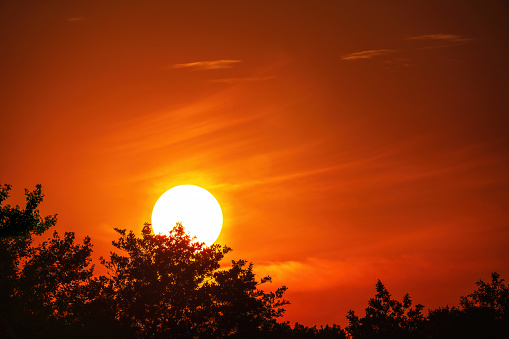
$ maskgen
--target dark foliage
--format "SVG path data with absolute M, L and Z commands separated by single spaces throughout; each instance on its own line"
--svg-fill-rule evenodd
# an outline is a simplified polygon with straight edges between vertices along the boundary
M 363 318 L 359 318 L 353 311 L 349 311 L 347 317 L 349 321 L 349 325 L 346 329 L 353 338 L 405 338 L 418 337 L 424 322 L 424 317 L 422 313 L 423 305 L 417 304 L 415 308 L 411 308 L 412 302 L 408 294 L 403 297 L 403 302 L 392 299 L 390 294 L 379 279 L 376 285 L 377 293 L 374 298 L 370 299 Z
M 25 210 L 7 205 L 1 209 L 0 230 L 4 230 L 0 245 L 0 268 L 2 275 L 0 295 L 0 336 L 5 337 L 27 337 L 34 338 L 57 337 L 174 338 L 204 338 L 208 337 L 255 338 L 272 336 L 280 327 L 276 320 L 284 314 L 283 306 L 288 303 L 283 297 L 286 287 L 282 287 L 272 292 L 265 292 L 258 287 L 270 281 L 270 276 L 256 281 L 252 265 L 243 260 L 233 261 L 231 268 L 221 268 L 219 263 L 231 249 L 218 245 L 206 247 L 186 234 L 182 225 L 178 223 L 167 236 L 153 235 L 150 225 L 146 224 L 140 237 L 117 228 L 120 238 L 112 243 L 122 254 L 111 253 L 110 258 L 101 260 L 108 270 L 108 276 L 94 277 L 91 262 L 92 247 L 90 238 L 86 237 L 81 244 L 75 244 L 74 232 L 65 233 L 63 240 L 56 231 L 51 238 L 36 247 L 31 246 L 31 234 L 40 234 L 56 222 L 55 216 L 41 218 L 37 207 L 42 200 L 41 186 L 33 192 L 27 192 L 27 206 Z M 5 185 L 0 192 L 3 202 L 8 196 L 9 186 Z
M 433 310 L 429 310 L 427 316 L 422 315 L 423 305 L 417 305 L 411 309 L 411 301 L 407 293 L 404 297 L 402 303 L 393 299 L 382 283 L 378 281 L 376 285 L 377 293 L 374 298 L 370 299 L 363 318 L 359 318 L 352 310 L 348 315 L 349 325 L 346 329 L 349 336 L 354 339 L 365 338 L 462 338 L 466 339 L 475 338 L 509 338 L 509 315 L 508 311 L 509 297 L 509 288 L 500 277 L 500 275 L 494 272 L 490 284 L 480 280 L 477 284 L 477 289 L 471 294 L 460 299 L 460 307 L 443 307 Z
M 11 189 L 11 185 L 5 184 L 0 187 L 0 239 L 9 238 L 28 237 L 33 234 L 39 235 L 41 234 L 56 223 L 56 215 L 52 215 L 42 218 L 37 207 L 43 201 L 42 186 L 37 185 L 35 190 L 31 192 L 25 188 L 26 202 L 26 206 L 23 210 L 17 204 L 14 208 L 9 205 L 2 206 L 3 201 L 9 197 L 9 193 Z
M 268 276 L 256 281 L 252 263 L 242 260 L 233 260 L 230 267 L 221 267 L 220 262 L 232 249 L 218 245 L 206 247 L 186 234 L 181 224 L 177 224 L 167 235 L 153 235 L 149 223 L 144 226 L 141 236 L 116 228 L 119 238 L 112 243 L 120 253 L 112 252 L 109 258 L 100 260 L 109 272 L 107 276 L 95 276 L 91 260 L 92 246 L 90 238 L 86 237 L 81 243 L 75 243 L 74 233 L 66 232 L 63 238 L 56 232 L 46 241 L 37 246 L 32 246 L 32 235 L 39 235 L 56 223 L 56 215 L 42 218 L 37 208 L 43 197 L 40 185 L 32 192 L 26 191 L 26 209 L 1 204 L 8 196 L 10 185 L 2 185 L 0 191 L 0 338 L 276 338 L 338 338 L 342 339 L 389 338 L 509 338 L 509 287 L 497 273 L 493 273 L 490 282 L 479 281 L 473 293 L 461 298 L 459 307 L 445 307 L 428 311 L 427 317 L 422 313 L 424 306 L 418 304 L 413 307 L 408 293 L 399 301 L 393 298 L 380 280 L 376 285 L 376 295 L 370 299 L 364 315 L 360 317 L 351 310 L 347 316 L 349 324 L 344 330 L 337 325 L 321 327 L 309 327 L 296 323 L 292 328 L 288 322 L 278 322 L 288 301 L 283 298 L 286 286 L 267 292 L 260 287 L 272 280 Z
M 286 288 L 282 287 L 273 292 L 266 293 L 257 286 L 271 280 L 267 277 L 257 282 L 251 265 L 242 260 L 232 262 L 232 267 L 228 269 L 220 269 L 220 261 L 231 249 L 217 245 L 205 247 L 203 243 L 195 242 L 184 230 L 182 224 L 177 224 L 167 236 L 153 235 L 150 225 L 146 224 L 139 239 L 132 232 L 116 229 L 121 237 L 112 244 L 119 249 L 124 251 L 126 255 L 112 253 L 109 260 L 102 259 L 103 264 L 110 270 L 110 276 L 105 282 L 104 296 L 112 303 L 111 308 L 123 328 L 129 329 L 139 337 L 190 338 L 216 337 L 247 338 L 262 337 L 277 325 L 276 319 L 282 316 L 284 311 L 281 307 L 287 303 L 282 297 Z
M 347 335 L 345 331 L 338 325 L 327 326 L 318 328 L 316 326 L 310 327 L 302 325 L 297 322 L 292 329 L 289 323 L 285 323 L 281 324 L 280 328 L 282 329 L 277 337 L 278 338 L 291 339 L 309 339 L 313 338 L 324 339 L 346 339 Z
M 459 309 L 455 307 L 451 308 L 447 307 L 430 311 L 428 315 L 427 333 L 434 338 L 448 338 L 452 337 L 471 338 L 509 338 L 509 286 L 505 284 L 498 273 L 493 272 L 491 278 L 491 282 L 487 283 L 481 280 L 476 283 L 477 289 L 471 294 L 465 297 L 461 297 Z
M 56 215 L 41 217 L 37 207 L 43 201 L 42 187 L 38 184 L 35 190 L 31 192 L 25 189 L 26 201 L 26 207 L 22 210 L 20 206 L 2 205 L 9 196 L 11 185 L 3 184 L 0 188 L 0 337 L 12 336 L 13 327 L 22 328 L 25 324 L 25 320 L 31 316 L 20 296 L 20 291 L 22 283 L 22 266 L 35 254 L 35 249 L 31 247 L 32 241 L 31 236 L 41 234 L 56 223 Z

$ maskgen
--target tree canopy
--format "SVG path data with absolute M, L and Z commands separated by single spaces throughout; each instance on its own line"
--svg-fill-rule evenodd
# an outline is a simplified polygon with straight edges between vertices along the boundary
M 207 247 L 190 236 L 179 223 L 166 235 L 154 235 L 150 224 L 145 224 L 139 237 L 132 231 L 115 229 L 119 238 L 111 242 L 116 250 L 100 261 L 107 271 L 107 275 L 96 275 L 91 257 L 93 246 L 89 236 L 77 242 L 73 232 L 65 232 L 62 237 L 57 231 L 46 241 L 33 246 L 33 235 L 40 235 L 56 223 L 56 215 L 41 217 L 38 207 L 44 198 L 40 184 L 32 191 L 25 190 L 26 207 L 2 205 L 9 195 L 10 185 L 2 185 L 0 191 L 0 338 L 7 338 L 212 338 L 339 338 L 343 339 L 388 338 L 509 338 L 509 287 L 496 271 L 492 273 L 490 282 L 478 281 L 476 290 L 460 299 L 458 307 L 441 307 L 423 314 L 424 306 L 419 304 L 413 306 L 409 294 L 404 295 L 401 301 L 394 299 L 380 279 L 375 285 L 376 295 L 369 300 L 363 317 L 350 310 L 347 315 L 349 325 L 343 329 L 339 325 L 312 327 L 280 321 L 289 302 L 284 299 L 285 286 L 266 291 L 265 286 L 272 281 L 270 277 L 256 278 L 253 264 L 245 260 L 232 260 L 230 266 L 222 263 L 225 255 L 231 252 L 230 248 L 215 244 Z
M 265 292 L 257 287 L 271 280 L 267 277 L 257 281 L 253 272 L 253 265 L 243 260 L 233 261 L 230 269 L 220 269 L 220 262 L 231 249 L 217 244 L 206 247 L 201 243 L 193 241 L 179 222 L 167 235 L 154 235 L 149 224 L 145 224 L 141 237 L 136 237 L 134 233 L 119 229 L 116 230 L 121 237 L 112 244 L 118 249 L 124 251 L 124 255 L 111 253 L 109 260 L 103 258 L 102 263 L 109 269 L 109 277 L 106 281 L 106 294 L 110 294 L 116 319 L 124 326 L 128 327 L 141 337 L 191 338 L 196 337 L 236 337 L 241 338 L 260 337 L 261 333 L 268 331 L 284 313 L 283 305 L 288 303 L 282 298 L 286 287 L 282 287 L 273 292 Z
M 27 191 L 27 208 L 1 206 L 0 273 L 2 277 L 0 285 L 0 335 L 7 337 L 59 337 L 63 336 L 84 337 L 91 336 L 129 338 L 257 338 L 269 336 L 278 325 L 277 319 L 284 314 L 284 305 L 289 304 L 283 297 L 286 286 L 267 293 L 259 287 L 271 281 L 269 276 L 257 281 L 252 264 L 244 260 L 233 260 L 229 268 L 219 263 L 231 249 L 220 245 L 206 246 L 190 237 L 181 224 L 177 224 L 167 235 L 154 235 L 149 223 L 144 225 L 140 237 L 124 229 L 115 229 L 120 237 L 112 242 L 118 251 L 110 253 L 109 258 L 100 258 L 107 271 L 108 275 L 94 276 L 94 267 L 91 263 L 92 244 L 89 237 L 76 244 L 74 232 L 65 232 L 63 239 L 56 231 L 51 238 L 37 246 L 31 246 L 31 236 L 40 234 L 56 223 L 56 216 L 41 217 L 37 208 L 43 197 L 40 185 L 32 192 Z M 0 204 L 8 197 L 10 186 L 3 185 Z
M 56 215 L 50 215 L 42 218 L 38 209 L 39 204 L 43 201 L 42 186 L 38 184 L 32 192 L 25 188 L 26 202 L 26 207 L 23 209 L 17 205 L 13 207 L 9 205 L 2 206 L 2 203 L 9 197 L 9 193 L 11 189 L 11 185 L 5 184 L 0 186 L 0 238 L 27 237 L 32 234 L 39 235 L 56 224 Z
M 424 317 L 422 313 L 424 306 L 418 303 L 414 308 L 411 308 L 412 302 L 408 293 L 403 298 L 403 302 L 391 298 L 391 295 L 379 279 L 376 285 L 376 293 L 375 297 L 370 299 L 363 318 L 359 318 L 354 311 L 349 311 L 347 317 L 349 321 L 349 325 L 346 329 L 351 336 L 355 338 L 404 338 L 415 337 L 418 331 L 422 329 L 422 325 L 424 321 Z

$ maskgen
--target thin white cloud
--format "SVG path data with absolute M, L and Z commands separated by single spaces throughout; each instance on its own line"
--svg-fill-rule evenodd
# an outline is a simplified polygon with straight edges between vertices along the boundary
M 206 70 L 223 69 L 232 68 L 236 63 L 240 63 L 242 61 L 240 60 L 223 59 L 223 60 L 200 61 L 196 62 L 185 63 L 177 64 L 172 65 L 171 68 L 179 69 L 186 68 L 197 70 Z
M 346 60 L 348 61 L 366 59 L 371 59 L 375 57 L 381 56 L 393 53 L 395 52 L 395 50 L 389 49 L 380 49 L 376 50 L 368 50 L 357 52 L 352 53 L 342 56 L 341 60 Z

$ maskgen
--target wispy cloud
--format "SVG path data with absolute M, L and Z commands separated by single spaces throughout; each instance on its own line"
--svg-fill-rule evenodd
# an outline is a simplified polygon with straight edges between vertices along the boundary
M 227 78 L 211 80 L 211 82 L 216 83 L 229 83 L 227 84 L 242 82 L 252 82 L 270 80 L 275 78 L 275 76 L 267 76 L 263 77 L 254 77 L 234 78 Z
M 361 60 L 374 59 L 378 59 L 386 64 L 406 66 L 412 66 L 414 65 L 408 57 L 398 57 L 401 56 L 405 56 L 412 52 L 417 46 L 411 46 L 410 41 L 422 42 L 421 43 L 420 49 L 432 49 L 442 47 L 452 46 L 462 44 L 473 40 L 457 34 L 446 34 L 439 33 L 435 34 L 427 34 L 409 37 L 403 40 L 407 41 L 406 45 L 397 50 L 393 49 L 380 49 L 366 50 L 343 55 L 340 59 L 347 61 Z
M 223 69 L 232 68 L 236 64 L 241 62 L 241 60 L 221 59 L 223 60 L 201 61 L 187 63 L 175 64 L 170 67 L 176 69 L 187 68 L 197 70 L 206 70 Z
M 468 38 L 455 34 L 426 34 L 424 35 L 415 36 L 405 39 L 408 41 L 413 41 L 422 43 L 425 46 L 421 46 L 421 49 L 433 49 L 442 47 L 446 47 L 458 45 L 466 43 L 473 39 Z
M 426 34 L 424 35 L 416 36 L 408 38 L 406 39 L 409 40 L 431 40 L 447 42 L 463 42 L 470 41 L 471 39 L 463 37 L 459 35 L 451 34 Z
M 232 117 L 225 113 L 213 115 L 209 112 L 216 112 L 222 109 L 227 110 L 225 106 L 221 104 L 219 99 L 212 98 L 186 106 L 176 110 L 137 117 L 127 120 L 115 126 L 116 132 L 108 134 L 102 142 L 106 145 L 110 145 L 111 149 L 103 145 L 103 149 L 115 152 L 133 152 L 137 154 L 151 150 L 165 148 L 185 141 L 198 140 L 210 134 L 228 130 L 253 121 L 260 118 L 261 114 L 245 115 Z M 134 127 L 138 132 L 132 133 Z
M 291 287 L 292 291 L 304 291 L 337 288 L 348 286 L 370 285 L 380 277 L 380 271 L 384 271 L 383 276 L 399 276 L 398 267 L 413 267 L 405 272 L 406 277 L 419 278 L 422 274 L 422 269 L 431 269 L 433 256 L 415 253 L 399 256 L 391 260 L 371 254 L 364 253 L 366 256 L 357 256 L 351 255 L 345 260 L 314 257 L 304 258 L 294 260 L 275 262 L 261 262 L 256 264 L 255 269 L 261 276 L 270 275 L 276 284 L 284 283 Z M 424 236 L 434 238 L 428 231 Z M 412 233 L 404 235 L 412 237 Z M 376 252 L 376 248 L 371 251 Z
M 86 19 L 82 17 L 67 17 L 69 18 L 64 19 L 69 22 L 74 22 L 83 21 Z
M 225 183 L 213 186 L 216 188 L 221 188 L 227 190 L 233 190 L 231 191 L 242 190 L 263 185 L 265 186 L 272 185 L 313 176 L 317 176 L 338 171 L 351 169 L 360 166 L 379 166 L 381 160 L 388 155 L 381 153 L 373 156 L 360 159 L 351 160 L 346 162 L 335 165 L 307 169 L 309 170 L 280 175 L 268 177 L 258 180 L 254 180 L 236 183 Z
M 375 57 L 390 54 L 395 52 L 395 50 L 389 49 L 379 49 L 377 50 L 368 50 L 357 52 L 352 53 L 342 56 L 341 60 L 348 60 L 348 61 L 364 59 L 371 59 Z
M 266 178 L 262 180 L 255 180 L 238 183 L 225 183 L 213 186 L 215 188 L 222 188 L 228 190 L 241 190 L 261 185 L 267 185 L 301 178 L 316 175 L 333 171 L 342 167 L 340 166 L 332 166 L 329 167 L 314 169 L 307 171 L 278 176 Z

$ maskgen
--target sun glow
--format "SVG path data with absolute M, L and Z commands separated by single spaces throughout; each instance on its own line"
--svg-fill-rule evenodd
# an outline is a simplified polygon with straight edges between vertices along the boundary
M 198 241 L 203 242 L 208 246 L 214 243 L 221 231 L 223 220 L 222 212 L 219 204 L 212 194 L 200 187 L 193 185 L 181 185 L 174 187 L 167 191 L 157 200 L 152 213 L 152 226 L 155 234 L 166 234 L 175 226 L 177 222 L 181 222 L 187 232 L 196 237 Z

